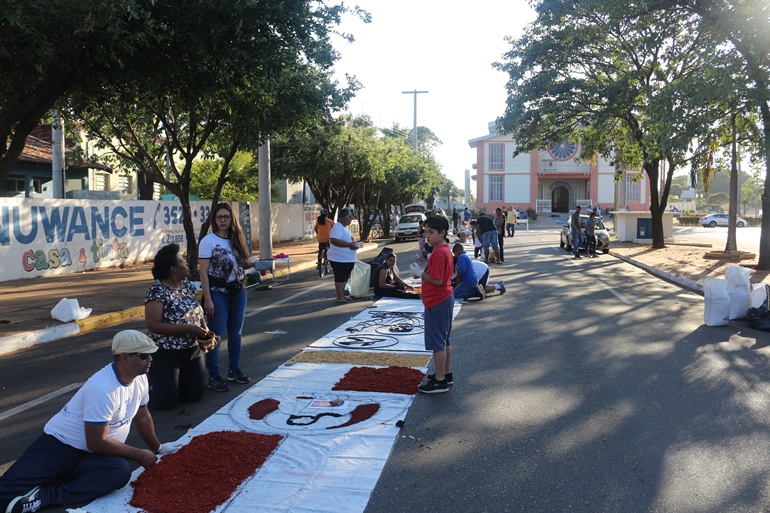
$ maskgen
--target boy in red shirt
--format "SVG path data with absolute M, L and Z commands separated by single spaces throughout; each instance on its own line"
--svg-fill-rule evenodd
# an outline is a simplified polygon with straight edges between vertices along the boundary
M 451 282 L 454 267 L 452 254 L 446 241 L 449 225 L 447 218 L 432 216 L 425 221 L 426 240 L 433 248 L 424 271 L 421 275 L 422 283 L 422 299 L 424 306 L 425 344 L 426 350 L 432 350 L 436 374 L 430 374 L 426 383 L 419 386 L 418 390 L 423 393 L 448 393 L 448 385 L 453 383 L 451 368 L 451 352 L 450 337 L 454 304 L 453 290 Z

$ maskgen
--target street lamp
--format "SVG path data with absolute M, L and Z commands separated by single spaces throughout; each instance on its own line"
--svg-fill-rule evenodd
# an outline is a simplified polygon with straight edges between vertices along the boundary
M 416 131 L 417 119 L 417 95 L 419 94 L 428 93 L 428 91 L 420 91 L 416 90 L 410 91 L 405 91 L 401 94 L 414 94 L 414 113 L 413 136 L 413 148 L 416 152 L 417 148 L 417 135 Z

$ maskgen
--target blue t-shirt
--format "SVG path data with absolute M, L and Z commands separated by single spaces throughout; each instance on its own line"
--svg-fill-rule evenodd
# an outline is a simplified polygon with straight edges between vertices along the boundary
M 458 274 L 462 275 L 461 281 L 475 287 L 478 282 L 478 277 L 475 271 L 472 261 L 467 253 L 463 252 L 459 256 L 457 260 L 457 266 Z
M 589 217 L 586 221 L 585 230 L 586 234 L 590 236 L 594 236 L 595 221 Z

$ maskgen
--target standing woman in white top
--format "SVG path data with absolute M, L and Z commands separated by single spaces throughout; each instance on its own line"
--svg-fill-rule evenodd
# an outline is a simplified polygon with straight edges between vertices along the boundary
M 333 269 L 337 303 L 345 303 L 349 301 L 344 295 L 344 287 L 350 276 L 355 264 L 356 258 L 356 252 L 359 247 L 356 243 L 352 234 L 348 229 L 353 217 L 352 210 L 348 208 L 344 208 L 339 211 L 338 221 L 332 228 L 330 234 L 330 247 L 328 250 L 327 255 Z
M 226 328 L 229 365 L 227 380 L 239 383 L 249 383 L 250 379 L 239 369 L 240 363 L 241 342 L 247 298 L 247 293 L 243 286 L 244 270 L 253 266 L 243 233 L 230 205 L 226 203 L 220 203 L 212 210 L 209 220 L 212 231 L 199 242 L 199 257 L 201 286 L 204 298 L 204 311 L 207 317 L 209 329 L 220 336 L 224 335 Z M 230 385 L 220 376 L 219 359 L 220 344 L 206 354 L 206 365 L 209 376 L 209 388 L 215 391 L 225 392 L 230 390 Z

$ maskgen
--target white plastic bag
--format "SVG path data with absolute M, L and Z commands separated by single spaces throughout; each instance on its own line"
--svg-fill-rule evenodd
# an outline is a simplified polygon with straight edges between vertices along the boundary
M 727 289 L 730 299 L 730 319 L 745 319 L 746 311 L 750 306 L 751 286 L 749 279 L 751 271 L 745 267 L 732 265 L 725 268 L 725 275 L 727 283 Z
M 759 283 L 757 284 L 752 284 L 751 289 L 750 306 L 753 308 L 758 308 L 765 302 L 767 294 L 766 289 L 766 285 L 763 283 Z
M 362 298 L 367 296 L 370 288 L 371 267 L 370 265 L 359 260 L 356 260 L 355 265 L 351 274 L 349 282 L 349 289 L 351 297 Z
M 729 295 L 727 291 L 727 283 L 725 279 L 707 277 L 704 281 L 704 294 L 705 298 L 704 321 L 707 326 L 723 326 L 728 325 L 729 321 L 731 303 Z
M 69 322 L 83 319 L 89 316 L 92 310 L 93 309 L 80 307 L 77 299 L 71 299 L 63 298 L 51 311 L 52 318 L 63 322 Z

